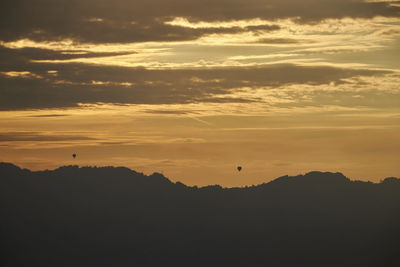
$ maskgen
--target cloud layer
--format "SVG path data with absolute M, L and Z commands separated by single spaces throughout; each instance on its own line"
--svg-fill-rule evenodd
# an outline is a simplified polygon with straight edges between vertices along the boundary
M 0 65 L 0 80 L 2 85 L 0 92 L 2 96 L 0 103 L 3 110 L 16 109 L 71 107 L 76 106 L 81 103 L 150 104 L 177 104 L 207 102 L 253 102 L 262 101 L 263 96 L 232 95 L 235 91 L 242 90 L 271 89 L 293 84 L 314 86 L 347 83 L 346 79 L 362 76 L 380 76 L 390 73 L 390 71 L 362 69 L 353 69 L 324 66 L 302 66 L 290 64 L 274 64 L 261 66 L 188 69 L 171 69 L 155 70 L 140 68 L 131 68 L 107 66 L 99 66 L 76 63 L 55 64 L 49 63 L 32 63 L 30 58 L 45 58 L 51 55 L 55 57 L 64 55 L 41 49 L 3 49 L 4 54 L 12 56 Z
M 176 17 L 183 17 L 193 21 L 221 21 L 244 20 L 256 18 L 271 20 L 286 18 L 294 18 L 303 23 L 314 23 L 325 19 L 350 17 L 355 18 L 371 18 L 376 16 L 393 17 L 399 17 L 400 7 L 394 5 L 390 2 L 368 2 L 360 0 L 353 1 L 343 0 L 307 0 L 303 1 L 291 0 L 276 0 L 270 1 L 250 0 L 215 0 L 211 1 L 197 0 L 192 1 L 178 0 L 169 1 L 157 0 L 142 1 L 114 0 L 92 0 L 76 1 L 62 0 L 58 1 L 46 0 L 35 1 L 23 0 L 7 0 L 1 2 L 0 11 L 1 22 L 0 31 L 0 39 L 7 41 L 29 38 L 35 40 L 53 40 L 70 38 L 78 41 L 97 43 L 192 40 L 206 34 L 226 32 L 248 31 L 257 30 L 249 28 L 215 28 L 191 29 L 183 27 L 168 25 L 164 23 Z M 271 30 L 275 26 L 268 26 L 263 30 Z

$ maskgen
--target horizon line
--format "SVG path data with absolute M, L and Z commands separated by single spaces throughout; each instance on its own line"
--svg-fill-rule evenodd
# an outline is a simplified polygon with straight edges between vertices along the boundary
M 171 178 L 167 177 L 162 173 L 157 171 L 152 173 L 148 175 L 142 172 L 139 172 L 135 170 L 125 166 L 115 166 L 109 165 L 105 166 L 87 165 L 83 166 L 75 165 L 63 165 L 52 169 L 36 170 L 32 170 L 27 168 L 23 168 L 11 162 L 0 161 L 0 169 L 4 165 L 11 165 L 19 169 L 28 171 L 32 173 L 49 172 L 53 172 L 63 168 L 77 167 L 75 168 L 80 169 L 88 168 L 92 169 L 111 168 L 117 169 L 118 168 L 123 168 L 135 173 L 148 177 L 155 175 L 160 175 L 166 179 L 170 182 L 174 184 L 181 184 L 187 187 L 192 188 L 196 188 L 219 187 L 223 189 L 240 189 L 244 188 L 261 186 L 267 184 L 271 183 L 282 178 L 290 178 L 303 177 L 314 174 L 337 175 L 343 176 L 345 178 L 350 182 L 359 182 L 366 183 L 379 184 L 383 183 L 386 179 L 400 179 L 399 177 L 394 177 L 394 176 L 382 178 L 379 182 L 359 180 L 354 180 L 348 177 L 341 172 L 322 171 L 316 170 L 303 173 L 295 175 L 285 175 L 273 178 L 271 180 L 258 184 L 246 185 L 242 186 L 230 187 L 226 187 L 219 184 L 211 184 L 202 186 L 194 185 L 191 186 L 179 181 L 172 181 Z

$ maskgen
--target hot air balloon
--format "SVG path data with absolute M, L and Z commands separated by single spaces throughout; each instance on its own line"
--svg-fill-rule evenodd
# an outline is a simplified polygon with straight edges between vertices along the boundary
M 77 155 L 74 153 L 73 155 L 72 153 L 72 157 L 75 159 Z
M 238 166 L 237 169 L 239 172 L 243 169 L 242 168 L 241 166 Z

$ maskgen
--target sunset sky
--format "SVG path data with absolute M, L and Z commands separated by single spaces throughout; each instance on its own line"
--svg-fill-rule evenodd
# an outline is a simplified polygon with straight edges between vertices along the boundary
M 64 165 L 125 166 L 146 174 L 161 172 L 172 180 L 191 185 L 220 184 L 224 186 L 241 186 L 261 183 L 285 174 L 294 175 L 314 170 L 341 172 L 353 179 L 377 181 L 389 176 L 400 177 L 400 1 L 358 0 L 129 0 L 4 0 L 0 5 L 0 160 L 34 170 L 52 169 Z M 241 173 L 236 170 L 237 165 L 243 166 Z

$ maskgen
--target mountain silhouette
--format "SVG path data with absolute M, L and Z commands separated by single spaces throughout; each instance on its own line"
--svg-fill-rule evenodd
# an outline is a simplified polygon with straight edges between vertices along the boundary
M 400 178 L 387 178 L 379 183 L 352 181 L 340 173 L 312 172 L 294 177 L 284 176 L 260 185 L 240 188 L 224 188 L 220 186 L 190 187 L 178 182 L 174 183 L 158 172 L 148 176 L 123 167 L 86 167 L 68 166 L 50 170 L 32 172 L 9 163 L 0 163 L 0 226 L 0 266 L 188 266 L 396 266 L 400 266 Z

